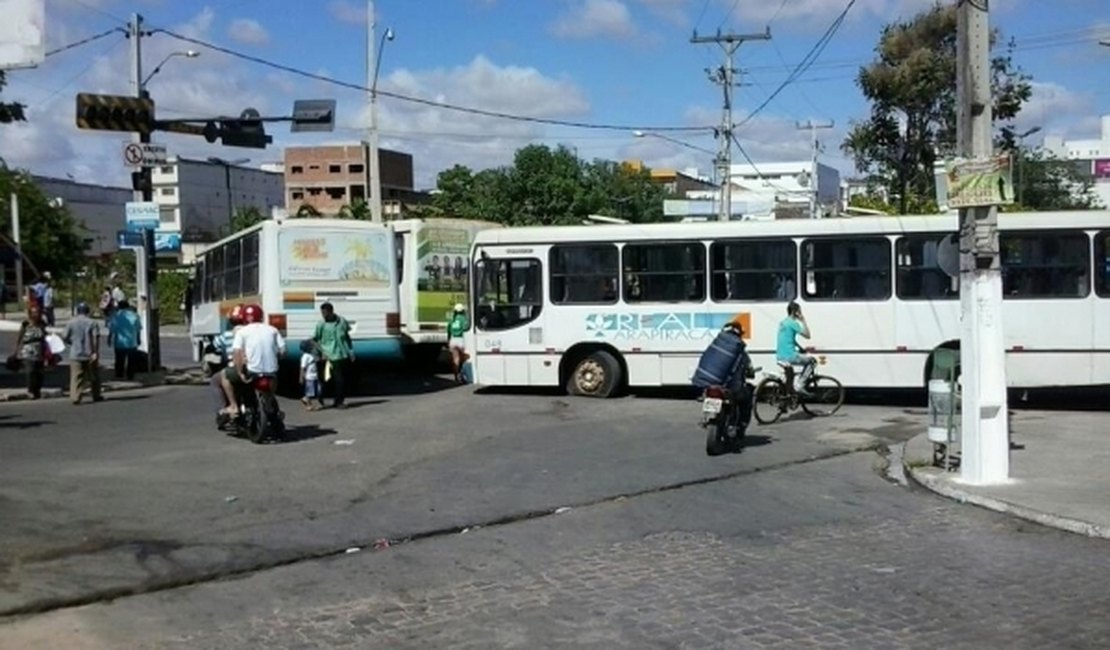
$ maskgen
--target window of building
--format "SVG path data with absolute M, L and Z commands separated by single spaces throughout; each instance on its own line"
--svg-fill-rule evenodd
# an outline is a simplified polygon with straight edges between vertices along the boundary
M 365 169 L 364 165 L 360 163 L 348 164 L 348 172 L 351 174 L 360 174 L 364 173 Z
M 309 165 L 309 170 L 312 171 L 316 171 L 320 170 L 320 165 L 316 164 L 313 164 Z
M 174 172 L 174 167 L 172 166 L 162 166 L 159 171 L 163 174 L 173 174 Z
M 293 165 L 295 166 L 291 166 L 291 174 L 296 175 L 303 174 L 304 171 L 303 166 L 297 165 Z
M 346 196 L 346 187 L 327 187 L 326 190 L 328 197 L 334 200 L 343 200 Z
M 291 190 L 291 198 L 294 200 L 303 200 L 304 196 L 304 190 Z
M 338 164 L 330 164 L 327 171 L 331 174 L 337 174 L 342 173 L 342 166 Z
M 1050 297 L 1065 298 L 1078 298 L 1087 296 L 1090 289 L 1090 241 L 1087 235 L 1081 231 L 1069 232 L 1000 233 L 1000 242 L 1004 298 L 1013 299 Z
M 259 287 L 259 233 L 255 232 L 242 240 L 242 295 L 247 296 L 258 293 Z
M 478 281 L 476 296 L 475 314 L 477 327 L 486 331 L 497 331 L 511 329 L 535 320 L 541 314 L 543 303 L 542 280 L 542 263 L 537 259 L 501 259 L 484 257 L 475 264 Z
M 365 200 L 366 195 L 365 186 L 361 185 L 353 185 L 349 186 L 349 195 L 352 201 L 357 200 Z
M 1110 231 L 1102 231 L 1095 236 L 1095 265 L 1096 287 L 1097 295 L 1104 297 L 1110 297 Z
M 812 239 L 804 241 L 802 264 L 805 281 L 803 291 L 806 298 L 811 300 L 874 301 L 887 300 L 891 294 L 891 249 L 889 240 L 885 236 L 854 239 Z
M 714 301 L 789 301 L 795 299 L 797 292 L 797 248 L 792 240 L 770 240 L 762 241 L 744 240 L 740 241 L 719 241 L 710 246 L 711 266 L 711 294 Z
M 584 244 L 580 245 L 558 245 L 552 247 L 549 254 L 551 299 L 555 304 L 611 304 L 617 302 L 617 290 L 619 279 L 619 252 L 616 246 L 611 244 Z
M 323 190 L 320 188 L 313 187 L 315 188 L 308 188 L 308 194 L 311 196 L 317 196 L 321 195 Z
M 929 300 L 956 299 L 959 295 L 959 279 L 950 277 L 940 267 L 938 261 L 938 251 L 942 240 L 946 237 L 955 235 L 912 235 L 899 238 L 896 243 L 897 276 L 896 274 L 897 296 L 904 300 Z
M 175 196 L 176 192 L 176 188 L 172 187 L 164 187 L 159 189 L 162 196 Z
M 703 302 L 706 295 L 706 254 L 705 247 L 700 241 L 656 244 L 626 244 L 623 249 L 623 295 L 626 302 Z

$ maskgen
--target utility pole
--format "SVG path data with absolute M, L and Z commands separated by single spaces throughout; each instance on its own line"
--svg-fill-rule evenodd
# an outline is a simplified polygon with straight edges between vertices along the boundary
M 818 194 L 819 188 L 818 177 L 818 156 L 820 149 L 820 144 L 818 140 L 817 131 L 821 129 L 831 129 L 836 125 L 832 120 L 825 122 L 817 122 L 810 120 L 804 123 L 798 122 L 796 127 L 800 130 L 807 129 L 811 131 L 812 151 L 810 178 L 811 189 L 810 196 L 810 217 L 814 219 L 818 218 Z
M 135 304 L 139 311 L 141 326 L 141 341 L 148 354 L 148 370 L 152 372 L 160 368 L 160 342 L 156 288 L 156 252 L 153 248 L 153 238 L 145 237 L 143 251 L 136 254 L 136 275 L 137 293 L 145 298 L 142 304 Z M 141 40 L 147 33 L 142 29 L 143 17 L 135 12 L 131 19 L 128 31 L 130 42 L 130 91 L 136 97 L 144 97 L 146 93 L 143 81 Z M 138 202 L 150 202 L 154 199 L 151 184 L 151 168 L 143 167 L 133 176 L 134 200 Z M 148 131 L 132 134 L 133 141 L 144 144 L 152 141 Z
M 17 191 L 14 187 L 10 196 L 10 213 L 12 233 L 12 239 L 15 249 L 15 275 L 17 291 L 17 309 L 22 309 L 25 305 L 23 269 L 24 263 L 21 242 L 19 199 Z
M 1004 483 L 1009 477 L 1009 450 L 1007 388 L 1002 320 L 1002 281 L 996 205 L 959 209 L 960 257 L 962 432 L 960 472 L 964 482 L 979 485 Z M 989 0 L 958 0 L 957 79 L 957 139 L 961 157 L 970 160 L 984 160 L 993 154 L 989 14 Z
M 377 84 L 378 62 L 375 6 L 373 0 L 367 0 L 368 23 L 367 28 L 367 78 L 370 89 L 369 124 L 368 134 L 367 163 L 369 178 L 367 192 L 372 222 L 379 223 L 383 220 L 382 210 L 377 107 Z
M 724 98 L 721 125 L 716 133 L 718 140 L 718 153 L 715 160 L 718 177 L 721 183 L 721 201 L 719 206 L 718 221 L 728 221 L 731 217 L 731 147 L 733 134 L 732 107 L 732 91 L 736 84 L 734 80 L 736 73 L 733 58 L 736 51 L 743 42 L 750 40 L 770 40 L 771 36 L 769 28 L 762 34 L 723 34 L 718 30 L 717 35 L 699 37 L 695 31 L 690 42 L 695 44 L 708 43 L 718 43 L 724 52 L 724 64 L 714 71 L 707 71 L 711 81 L 722 86 Z

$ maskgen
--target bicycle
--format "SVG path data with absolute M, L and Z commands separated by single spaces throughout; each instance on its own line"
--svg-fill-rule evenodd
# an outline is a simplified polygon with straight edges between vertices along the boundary
M 785 376 L 767 372 L 757 386 L 753 396 L 753 413 L 759 424 L 771 424 L 778 421 L 785 413 L 801 408 L 804 412 L 813 417 L 830 416 L 837 412 L 845 400 L 845 390 L 839 380 L 829 375 L 813 374 L 805 384 L 806 394 L 799 393 L 794 387 L 794 366 L 787 364 L 780 364 Z M 824 357 L 818 357 L 816 361 L 817 365 L 824 365 L 825 361 Z

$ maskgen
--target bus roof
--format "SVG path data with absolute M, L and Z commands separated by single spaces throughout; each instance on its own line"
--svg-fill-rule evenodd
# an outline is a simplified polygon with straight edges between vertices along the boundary
M 958 218 L 955 214 L 933 215 L 876 216 L 817 219 L 789 219 L 770 221 L 750 221 L 556 226 L 534 226 L 483 230 L 476 235 L 474 243 L 492 245 L 523 244 L 542 244 L 575 241 L 620 241 L 742 238 L 789 237 L 911 233 L 916 232 L 953 232 L 957 230 Z M 999 213 L 1000 230 L 1047 229 L 1075 229 L 1090 230 L 1110 228 L 1110 210 L 1087 210 L 1083 211 Z

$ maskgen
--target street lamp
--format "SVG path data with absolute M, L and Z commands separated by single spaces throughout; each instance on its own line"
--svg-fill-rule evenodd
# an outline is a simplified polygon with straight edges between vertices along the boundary
M 166 56 L 152 71 L 142 82 L 142 86 L 145 86 L 155 75 L 159 73 L 164 65 L 171 59 L 178 56 L 189 58 L 195 58 L 200 56 L 200 52 L 195 50 L 188 50 L 186 51 L 175 51 Z
M 647 132 L 639 130 L 634 130 L 633 135 L 638 138 L 653 137 L 704 153 L 715 157 L 718 153 L 668 136 L 652 132 Z
M 370 22 L 369 55 L 373 59 L 372 74 L 370 86 L 370 114 L 368 160 L 369 181 L 368 196 L 372 221 L 381 223 L 382 219 L 382 205 L 378 138 L 377 87 L 380 70 L 381 57 L 386 41 L 392 41 L 395 35 L 391 28 L 386 29 L 378 43 L 375 51 L 372 37 L 375 28 L 374 17 L 371 4 Z
M 232 160 L 227 160 L 213 156 L 207 158 L 209 163 L 223 166 L 225 170 L 225 190 L 227 194 L 227 205 L 229 212 L 228 222 L 229 227 L 233 218 L 234 207 L 233 204 L 233 197 L 231 189 L 231 182 L 230 171 L 231 167 L 245 164 L 251 161 L 249 158 L 245 158 Z
M 1022 204 L 1024 179 L 1023 175 L 1024 159 L 1024 153 L 1022 150 L 1022 142 L 1025 138 L 1035 134 L 1042 130 L 1042 126 L 1036 126 L 1014 136 L 1018 143 L 1018 180 L 1016 190 L 1016 201 L 1019 206 Z

